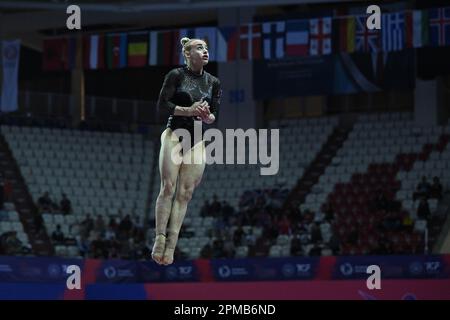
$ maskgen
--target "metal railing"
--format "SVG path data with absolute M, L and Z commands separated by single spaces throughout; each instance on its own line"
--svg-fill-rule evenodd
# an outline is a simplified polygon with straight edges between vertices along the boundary
M 116 123 L 157 125 L 163 123 L 167 115 L 163 112 L 158 111 L 156 105 L 156 101 L 150 101 L 114 98 L 109 97 L 85 96 L 85 120 L 107 123 Z M 19 110 L 14 114 L 23 117 L 27 117 L 35 119 L 58 119 L 69 122 L 75 119 L 77 112 L 75 104 L 75 97 L 68 94 L 64 94 L 45 92 L 37 92 L 25 91 L 19 93 Z

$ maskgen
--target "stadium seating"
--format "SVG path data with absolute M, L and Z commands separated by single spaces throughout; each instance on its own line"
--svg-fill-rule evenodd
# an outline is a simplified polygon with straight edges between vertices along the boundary
M 62 193 L 66 194 L 72 205 L 73 215 L 62 216 L 58 214 L 52 215 L 44 214 L 44 221 L 49 235 L 55 230 L 57 224 L 60 224 L 64 233 L 70 236 L 70 226 L 82 220 L 86 214 L 96 215 L 111 216 L 117 216 L 120 211 L 123 215 L 134 214 L 145 218 L 146 212 L 153 164 L 155 156 L 153 142 L 138 134 L 99 132 L 34 127 L 2 126 L 1 130 L 19 166 L 33 200 L 37 202 L 44 192 L 48 191 L 51 199 L 59 204 Z M 67 250 L 56 250 L 65 255 Z

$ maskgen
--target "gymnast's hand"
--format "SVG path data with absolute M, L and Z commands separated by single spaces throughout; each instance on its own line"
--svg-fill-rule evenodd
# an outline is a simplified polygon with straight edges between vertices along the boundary
M 199 116 L 196 118 L 199 120 L 201 120 L 206 123 L 209 124 L 213 123 L 215 120 L 215 118 L 213 114 L 212 115 L 209 109 L 210 108 L 208 103 L 207 101 L 203 101 L 202 104 L 204 112 Z
M 190 108 L 191 110 L 191 115 L 199 119 L 205 116 L 210 113 L 209 110 L 209 106 L 207 102 L 205 101 L 196 101 L 198 102 L 194 102 Z

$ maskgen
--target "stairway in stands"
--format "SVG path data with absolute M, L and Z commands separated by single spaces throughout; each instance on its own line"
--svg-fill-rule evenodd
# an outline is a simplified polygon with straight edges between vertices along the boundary
M 312 187 L 318 182 L 319 178 L 324 172 L 326 168 L 330 163 L 347 138 L 352 129 L 351 124 L 346 126 L 337 126 L 315 158 L 307 168 L 295 187 L 294 187 L 283 205 L 283 210 L 293 207 L 297 207 L 305 201 L 307 195 L 312 191 Z
M 3 135 L 0 135 L 0 172 L 2 172 L 4 178 L 12 182 L 12 198 L 11 200 L 14 204 L 24 228 L 24 230 L 27 234 L 32 248 L 33 254 L 45 256 L 53 254 L 53 247 L 47 234 L 47 232 L 40 232 L 39 235 L 36 231 L 36 225 L 35 221 L 39 214 L 37 209 L 27 188 L 18 166 L 5 140 Z M 45 228 L 44 224 L 41 228 Z

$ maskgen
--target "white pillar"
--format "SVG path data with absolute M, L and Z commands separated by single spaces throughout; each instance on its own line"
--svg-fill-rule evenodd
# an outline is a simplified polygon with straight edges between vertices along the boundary
M 256 105 L 253 99 L 253 78 L 252 61 L 235 60 L 231 62 L 218 63 L 218 76 L 222 84 L 223 95 L 222 100 L 218 126 L 220 130 L 241 128 L 245 129 L 257 127 L 257 118 Z M 251 7 L 245 7 L 243 8 L 228 8 L 220 9 L 218 15 L 218 26 L 234 26 L 238 27 L 242 24 L 252 22 L 255 9 Z M 240 90 L 244 91 L 244 99 L 241 103 L 231 102 L 230 95 Z M 239 53 L 239 42 L 236 49 Z

